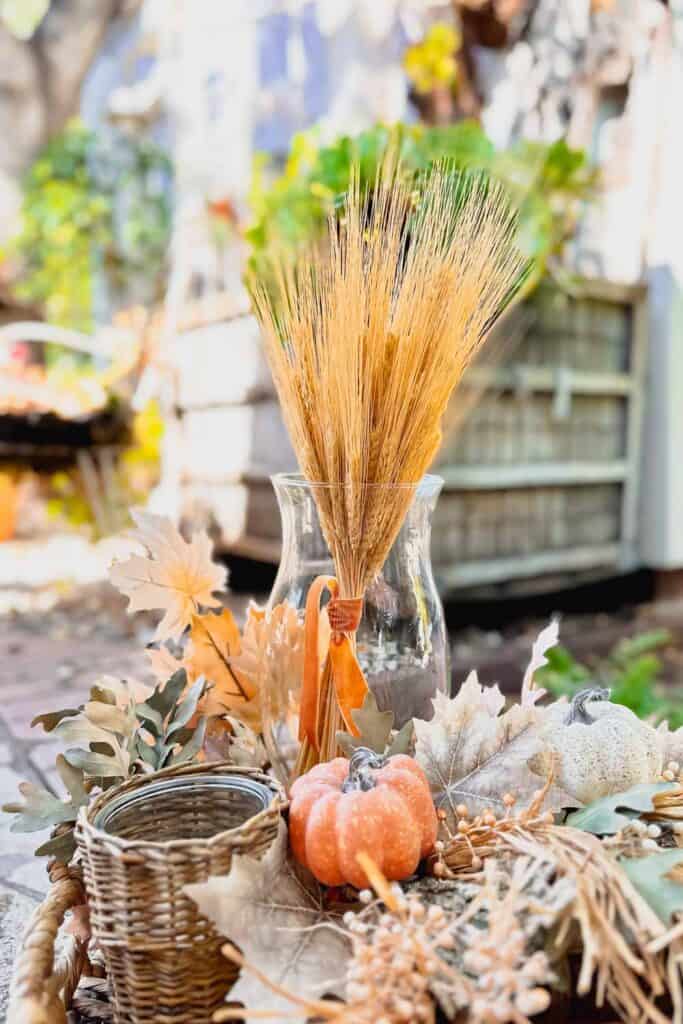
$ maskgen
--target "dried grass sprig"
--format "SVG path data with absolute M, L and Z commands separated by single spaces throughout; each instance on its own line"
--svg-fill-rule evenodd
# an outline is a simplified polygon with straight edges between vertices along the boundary
M 598 1007 L 608 1002 L 625 1022 L 634 1024 L 681 1024 L 683 1017 L 681 990 L 680 938 L 673 932 L 669 934 L 658 917 L 631 884 L 624 871 L 597 837 L 567 826 L 548 825 L 532 834 L 521 828 L 500 834 L 501 846 L 521 856 L 550 864 L 562 875 L 571 879 L 575 887 L 575 896 L 557 936 L 558 946 L 567 941 L 572 926 L 577 925 L 581 936 L 581 966 L 576 988 L 579 995 L 585 995 L 594 987 Z M 675 1005 L 673 1018 L 661 1011 L 655 1002 L 669 991 Z
M 288 429 L 304 476 L 313 484 L 322 527 L 332 555 L 342 598 L 359 598 L 381 568 L 401 526 L 417 484 L 440 448 L 442 420 L 450 395 L 523 278 L 526 262 L 515 244 L 516 217 L 503 191 L 484 176 L 451 172 L 445 165 L 428 172 L 415 190 L 402 183 L 394 162 L 386 161 L 369 196 L 359 189 L 357 174 L 338 220 L 331 219 L 325 244 L 302 253 L 293 263 L 274 257 L 274 290 L 253 283 L 254 306 L 264 332 L 265 346 Z M 323 673 L 320 707 L 324 723 L 320 757 L 334 756 L 340 722 L 328 673 Z

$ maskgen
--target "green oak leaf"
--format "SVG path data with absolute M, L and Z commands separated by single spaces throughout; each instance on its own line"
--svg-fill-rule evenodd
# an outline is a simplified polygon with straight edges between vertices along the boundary
M 656 793 L 676 787 L 670 783 L 663 782 L 635 786 L 626 791 L 600 798 L 587 806 L 569 814 L 565 821 L 566 825 L 598 835 L 610 835 L 618 832 L 643 813 L 654 811 L 653 797 Z

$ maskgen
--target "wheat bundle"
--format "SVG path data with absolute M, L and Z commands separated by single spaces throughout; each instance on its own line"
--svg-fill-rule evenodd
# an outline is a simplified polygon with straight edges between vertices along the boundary
M 442 418 L 452 392 L 522 279 L 526 263 L 515 244 L 516 218 L 503 191 L 484 176 L 456 174 L 444 166 L 436 167 L 416 183 L 404 184 L 399 168 L 387 161 L 368 195 L 359 188 L 357 174 L 338 218 L 331 218 L 324 244 L 303 252 L 292 262 L 274 259 L 273 286 L 253 285 L 255 310 L 263 328 L 266 349 L 286 424 L 303 473 L 313 486 L 323 531 L 334 561 L 341 598 L 359 598 L 385 562 L 420 480 L 440 447 Z M 328 670 L 321 681 L 318 751 L 304 752 L 301 766 L 333 756 L 341 720 Z

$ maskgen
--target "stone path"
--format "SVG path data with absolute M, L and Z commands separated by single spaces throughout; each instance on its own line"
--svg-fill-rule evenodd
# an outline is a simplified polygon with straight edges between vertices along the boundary
M 127 617 L 125 600 L 103 579 L 103 558 L 93 561 L 92 551 L 86 552 L 88 560 L 75 567 L 82 582 L 46 585 L 33 553 L 29 580 L 22 580 L 20 561 L 10 561 L 0 544 L 0 804 L 19 800 L 18 784 L 25 780 L 40 784 L 62 795 L 62 788 L 54 768 L 55 757 L 64 745 L 29 724 L 38 713 L 82 704 L 95 680 L 103 674 L 152 682 L 144 646 L 152 640 L 156 617 Z M 11 832 L 12 816 L 0 813 L 0 1021 L 4 1020 L 11 970 L 18 942 L 29 917 L 47 889 L 46 860 L 32 854 L 50 832 L 25 834 Z M 230 595 L 229 603 L 236 615 L 242 617 L 248 598 Z M 77 559 L 80 549 L 70 553 Z

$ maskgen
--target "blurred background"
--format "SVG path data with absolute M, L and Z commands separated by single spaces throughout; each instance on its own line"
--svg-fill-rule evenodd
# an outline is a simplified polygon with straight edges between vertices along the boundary
M 106 583 L 106 570 L 136 504 L 168 515 L 188 529 L 206 527 L 230 568 L 233 605 L 267 597 L 280 553 L 280 519 L 269 477 L 295 467 L 242 278 L 246 267 L 262 269 L 273 244 L 293 249 L 318 235 L 358 160 L 363 180 L 371 181 L 388 142 L 398 144 L 409 171 L 446 156 L 462 167 L 485 168 L 505 182 L 520 207 L 520 238 L 534 265 L 525 295 L 498 330 L 487 365 L 472 368 L 452 410 L 457 429 L 447 434 L 435 468 L 446 481 L 433 522 L 432 560 L 450 628 L 455 679 L 476 665 L 484 679 L 514 686 L 540 621 L 563 612 L 563 648 L 552 655 L 552 683 L 559 691 L 598 675 L 640 713 L 683 720 L 683 326 L 683 134 L 683 0 L 48 0 L 0 0 L 0 548 L 0 747 L 26 772 L 40 775 L 54 757 L 54 744 L 32 737 L 27 722 L 61 690 L 82 694 L 97 673 L 145 675 L 142 646 L 152 637 L 148 623 L 127 620 L 120 598 Z M 0 846 L 0 865 L 15 886 L 33 890 L 19 850 Z

